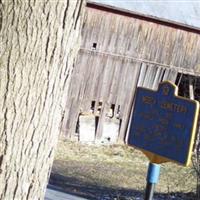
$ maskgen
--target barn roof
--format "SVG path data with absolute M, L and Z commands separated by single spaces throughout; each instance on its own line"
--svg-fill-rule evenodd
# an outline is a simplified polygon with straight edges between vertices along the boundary
M 199 30 L 200 28 L 200 1 L 196 0 L 142 0 L 90 0 L 87 2 L 94 4 L 112 8 L 117 10 L 121 10 L 147 16 L 147 17 L 156 19 L 173 23 L 184 26 L 193 28 Z

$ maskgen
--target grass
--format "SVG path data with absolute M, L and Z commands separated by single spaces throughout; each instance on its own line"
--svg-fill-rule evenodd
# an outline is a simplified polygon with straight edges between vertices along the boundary
M 132 189 L 139 191 L 143 191 L 146 184 L 146 175 L 148 164 L 148 159 L 139 151 L 131 147 L 124 145 L 101 146 L 89 145 L 60 140 L 58 144 L 53 167 L 52 172 L 62 175 L 69 178 L 73 178 L 89 185 L 95 185 L 99 187 Z M 161 165 L 161 173 L 159 182 L 156 187 L 156 191 L 159 193 L 184 193 L 195 192 L 196 186 L 196 175 L 192 167 L 187 168 L 171 163 L 166 163 Z

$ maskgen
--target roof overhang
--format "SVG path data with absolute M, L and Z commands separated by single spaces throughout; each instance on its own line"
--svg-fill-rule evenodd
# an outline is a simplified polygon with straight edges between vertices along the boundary
M 169 20 L 148 15 L 132 11 L 127 10 L 122 8 L 120 8 L 113 6 L 95 2 L 88 0 L 87 3 L 87 7 L 96 9 L 100 10 L 117 14 L 129 17 L 136 18 L 142 20 L 159 24 L 177 29 L 183 30 L 188 32 L 192 32 L 198 34 L 200 34 L 200 28 L 195 27 L 191 26 L 181 23 L 176 22 Z

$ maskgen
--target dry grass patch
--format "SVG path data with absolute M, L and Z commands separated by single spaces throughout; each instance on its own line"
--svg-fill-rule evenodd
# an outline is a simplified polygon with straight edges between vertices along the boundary
M 81 182 L 86 183 L 89 185 L 95 185 L 99 187 L 132 189 L 134 190 L 143 191 L 146 184 L 146 175 L 148 164 L 148 159 L 139 151 L 131 147 L 124 145 L 100 146 L 80 144 L 80 143 L 64 141 L 59 141 L 52 172 L 65 176 L 69 178 L 73 178 Z M 195 192 L 196 182 L 196 174 L 192 168 L 187 168 L 171 163 L 166 163 L 161 166 L 161 173 L 159 183 L 156 188 L 156 192 L 163 193 L 182 192 L 184 193 Z

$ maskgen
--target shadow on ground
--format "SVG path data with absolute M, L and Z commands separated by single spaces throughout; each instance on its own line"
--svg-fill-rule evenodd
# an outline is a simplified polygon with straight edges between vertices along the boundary
M 68 193 L 77 196 L 86 198 L 90 200 L 143 200 L 144 198 L 144 191 L 140 191 L 132 189 L 114 188 L 110 188 L 104 187 L 97 185 L 92 185 L 90 182 L 89 184 L 85 182 L 79 180 L 73 177 L 66 177 L 59 174 L 52 173 L 50 177 L 50 182 L 49 180 L 50 187 L 53 187 L 57 189 Z M 194 193 L 155 193 L 155 197 L 154 200 L 196 200 L 195 195 Z

